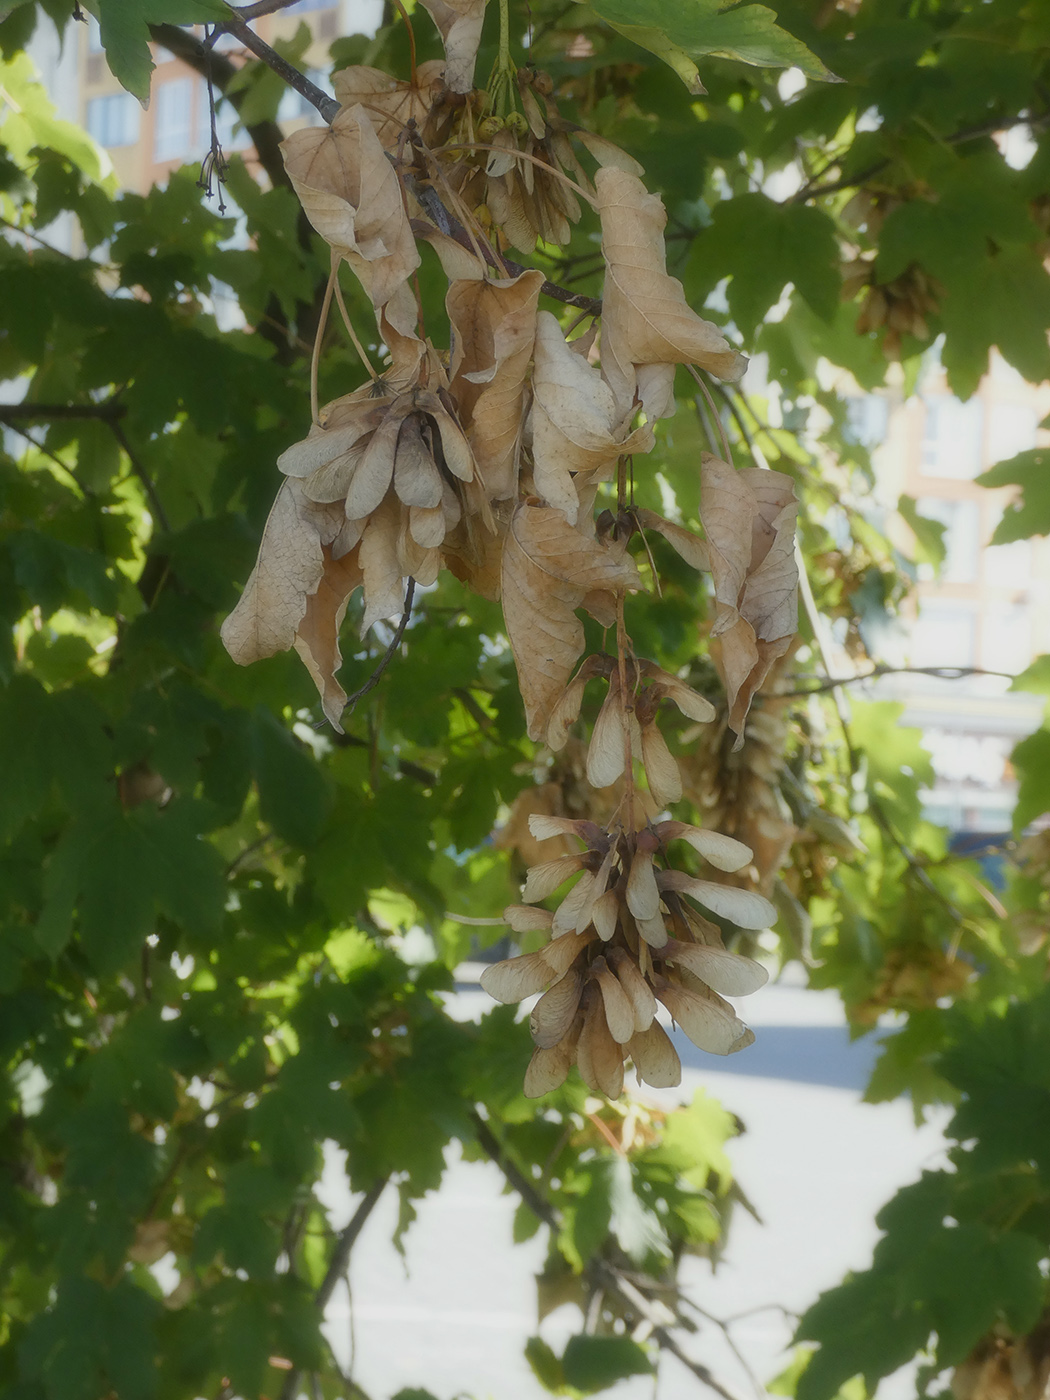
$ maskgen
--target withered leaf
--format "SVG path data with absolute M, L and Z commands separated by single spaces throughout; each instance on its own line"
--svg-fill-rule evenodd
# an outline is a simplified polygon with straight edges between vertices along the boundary
M 431 15 L 442 37 L 446 54 L 445 82 L 453 93 L 467 94 L 473 90 L 474 68 L 483 25 L 486 0 L 420 0 Z
M 355 65 L 336 71 L 332 77 L 332 87 L 338 101 L 345 109 L 360 104 L 366 111 L 381 144 L 387 150 L 395 151 L 409 121 L 414 121 L 421 131 L 442 86 L 444 63 L 440 60 L 429 60 L 416 66 L 414 83 L 396 80 L 385 72 L 367 66 Z
M 727 691 L 730 727 L 740 736 L 753 697 L 776 660 L 788 651 L 797 629 L 798 573 L 795 552 L 794 533 L 798 507 L 792 481 L 786 474 L 754 468 L 737 471 L 711 454 L 704 454 L 701 471 L 701 518 L 707 535 L 716 602 L 716 615 L 711 637 L 720 639 L 720 654 L 715 658 Z
M 724 379 L 738 379 L 746 367 L 746 360 L 733 350 L 717 327 L 701 318 L 688 306 L 681 283 L 667 273 L 663 232 L 667 218 L 661 199 L 647 191 L 636 175 L 610 165 L 598 169 L 595 179 L 606 269 L 602 322 L 601 366 L 622 413 L 631 411 L 639 385 L 637 366 L 665 366 L 686 363 L 697 365 Z M 668 376 L 664 373 L 648 380 L 645 407 L 654 416 L 668 408 Z
M 562 510 L 572 525 L 577 521 L 580 502 L 571 474 L 586 472 L 588 484 L 610 478 L 620 455 L 649 452 L 655 440 L 648 424 L 630 433 L 611 389 L 593 367 L 567 343 L 556 318 L 545 310 L 537 315 L 531 422 L 535 486 L 549 504 Z
M 419 265 L 419 256 L 395 173 L 364 107 L 358 105 L 340 110 L 329 128 L 306 128 L 292 134 L 281 143 L 285 166 L 308 218 L 319 234 L 348 260 L 376 308 L 385 305 Z
M 291 647 L 306 612 L 308 598 L 317 591 L 327 565 L 324 547 L 335 541 L 343 523 L 343 511 L 339 505 L 318 505 L 305 497 L 302 481 L 288 477 L 281 486 L 265 526 L 256 563 L 237 606 L 222 624 L 221 639 L 233 660 L 243 666 Z
M 517 668 L 531 739 L 542 739 L 551 714 L 584 647 L 584 629 L 575 612 L 590 592 L 612 594 L 622 589 L 635 590 L 641 585 L 636 568 L 622 544 L 605 544 L 584 535 L 569 524 L 560 510 L 525 502 L 515 510 L 503 549 L 502 588 L 504 617 Z
M 308 597 L 306 610 L 295 636 L 294 645 L 316 685 L 321 698 L 324 714 L 337 732 L 342 733 L 341 716 L 347 700 L 346 692 L 335 678 L 342 661 L 339 643 L 339 632 L 352 592 L 364 582 L 356 550 L 337 560 L 328 546 L 323 549 L 324 559 L 322 578 L 315 592 Z
M 542 273 L 531 269 L 512 279 L 460 279 L 452 283 L 445 301 L 455 336 L 451 372 L 451 386 L 490 500 L 510 499 L 516 494 L 518 458 L 527 374 L 534 343 L 537 301 L 544 278 Z

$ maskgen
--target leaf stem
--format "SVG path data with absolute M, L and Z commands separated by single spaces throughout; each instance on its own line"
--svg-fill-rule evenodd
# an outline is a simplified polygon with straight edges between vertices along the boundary
M 331 302 L 337 278 L 338 264 L 333 256 L 333 262 L 320 312 L 311 355 L 310 380 L 310 391 L 312 423 L 320 427 L 318 385 L 318 370 L 321 347 L 327 326 Z

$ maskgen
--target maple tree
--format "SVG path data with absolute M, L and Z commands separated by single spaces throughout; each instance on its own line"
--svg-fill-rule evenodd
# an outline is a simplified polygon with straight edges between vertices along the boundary
M 915 568 L 884 535 L 866 448 L 850 429 L 844 384 L 875 389 L 898 362 L 909 383 L 933 340 L 956 393 L 974 390 L 993 347 L 1030 379 L 1050 373 L 1046 87 L 1050 39 L 1042 7 L 1009 0 L 758 5 L 602 0 L 588 7 L 441 0 L 332 48 L 334 101 L 296 70 L 307 31 L 272 53 L 218 0 L 93 4 L 111 70 L 140 98 L 149 94 L 151 36 L 208 76 L 252 136 L 261 170 L 233 161 L 224 176 L 244 229 L 202 199 L 194 167 L 144 196 L 119 194 L 86 135 L 55 118 L 22 51 L 43 10 L 64 25 L 68 7 L 29 1 L 0 9 L 4 115 L 0 125 L 0 373 L 11 382 L 0 484 L 1 985 L 5 1088 L 0 1376 L 19 1397 L 353 1394 L 319 1328 L 360 1226 L 387 1186 L 401 1195 L 400 1238 L 454 1142 L 497 1163 L 520 1198 L 518 1236 L 548 1232 L 547 1284 L 578 1300 L 589 1323 L 559 1357 L 537 1336 L 527 1350 L 538 1381 L 557 1394 L 593 1393 L 671 1353 L 724 1395 L 668 1310 L 682 1251 L 717 1252 L 736 1196 L 724 1150 L 734 1119 L 706 1097 L 669 1112 L 620 1103 L 626 1062 L 651 1086 L 677 1085 L 682 1067 L 657 1005 L 705 1052 L 745 1051 L 752 1037 L 730 1004 L 791 958 L 840 994 L 858 1031 L 896 1010 L 868 1096 L 957 1101 L 952 1172 L 930 1173 L 886 1207 L 873 1267 L 819 1300 L 801 1322 L 799 1359 L 780 1386 L 822 1400 L 861 1374 L 868 1386 L 917 1354 L 975 1398 L 1044 1368 L 1047 1238 L 1045 928 L 1050 891 L 1046 837 L 1021 833 L 1047 806 L 1050 730 L 1018 745 L 1021 797 L 1000 896 L 920 813 L 930 763 L 892 704 L 849 702 L 827 665 L 831 624 L 860 664 L 871 627 L 902 608 Z M 515 943 L 482 977 L 497 1002 L 541 994 L 526 1024 L 507 1006 L 462 1024 L 441 999 L 473 939 Z M 987 474 L 1023 490 L 998 538 L 1050 531 L 1040 449 Z M 337 1237 L 315 1193 L 325 1141 L 343 1147 L 358 1211 Z M 304 91 L 326 120 L 280 139 L 275 73 Z M 240 67 L 180 24 L 224 25 L 260 57 Z M 766 353 L 776 396 L 747 393 L 744 351 Z M 1024 169 L 1011 168 L 994 138 L 1023 127 L 1036 143 Z M 904 502 L 919 559 L 937 562 L 940 536 Z M 47 230 L 72 214 L 82 252 L 55 252 Z M 234 300 L 245 324 L 222 329 L 221 299 Z M 179 1280 L 165 1293 L 151 1267 L 164 1258 Z M 1046 690 L 1045 659 L 1016 684 Z

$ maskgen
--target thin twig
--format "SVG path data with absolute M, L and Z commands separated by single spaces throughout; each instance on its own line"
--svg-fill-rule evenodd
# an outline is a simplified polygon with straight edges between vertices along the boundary
M 778 692 L 778 697 L 795 698 L 825 693 L 838 687 L 866 681 L 888 675 L 905 674 L 923 675 L 948 680 L 962 679 L 971 676 L 990 676 L 1014 680 L 1013 673 L 974 667 L 953 666 L 931 667 L 897 667 L 878 663 L 870 671 L 851 677 L 829 677 L 808 687 L 800 687 L 794 690 Z
M 706 1366 L 689 1358 L 666 1325 L 664 1319 L 640 1290 L 613 1264 L 599 1256 L 590 1261 L 587 1270 L 596 1284 L 616 1293 L 648 1322 L 659 1345 L 671 1353 L 695 1376 L 724 1400 L 740 1400 L 739 1396 L 722 1384 Z M 519 1195 L 526 1206 L 549 1228 L 556 1233 L 562 1228 L 559 1214 L 544 1198 L 532 1183 L 508 1156 L 489 1125 L 475 1112 L 470 1117 L 480 1146 L 501 1171 L 508 1183 Z
M 373 1209 L 378 1202 L 390 1179 L 388 1175 L 378 1180 L 365 1194 L 348 1224 L 339 1235 L 324 1278 L 314 1297 L 314 1307 L 322 1317 L 336 1285 L 346 1273 L 354 1246 Z M 286 1376 L 280 1392 L 280 1400 L 295 1400 L 301 1371 L 294 1367 Z M 355 1385 L 359 1395 L 364 1393 Z
M 327 95 L 308 78 L 255 34 L 246 23 L 234 21 L 223 23 L 219 28 L 239 39 L 244 46 L 269 67 L 285 82 L 315 107 L 325 121 L 330 124 L 342 108 L 335 98 Z
M 410 617 L 415 588 L 415 578 L 408 578 L 403 611 L 394 634 L 383 656 L 365 684 L 348 697 L 343 713 L 352 713 L 358 701 L 375 688 L 400 645 Z
M 108 419 L 108 424 L 119 445 L 126 455 L 134 473 L 142 484 L 151 507 L 154 519 L 165 533 L 170 533 L 171 525 L 154 484 L 129 442 L 120 422 L 114 419 Z

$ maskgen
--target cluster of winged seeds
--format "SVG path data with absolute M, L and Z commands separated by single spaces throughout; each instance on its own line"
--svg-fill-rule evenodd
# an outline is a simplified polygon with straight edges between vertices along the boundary
M 525 1094 L 537 1097 L 562 1084 L 574 1062 L 592 1090 L 616 1098 L 623 1090 L 624 1061 L 631 1058 L 640 1082 L 663 1088 L 680 1083 L 681 1063 L 672 1042 L 657 1019 L 658 1001 L 699 1049 L 724 1055 L 746 1047 L 755 1039 L 723 997 L 745 995 L 761 987 L 768 977 L 762 965 L 725 949 L 718 926 L 697 910 L 694 904 L 743 928 L 766 928 L 775 917 L 775 909 L 759 894 L 696 877 L 664 864 L 668 843 L 684 839 L 716 869 L 733 872 L 749 864 L 752 854 L 741 842 L 678 821 L 664 820 L 632 832 L 618 825 L 606 829 L 588 821 L 534 815 L 528 824 L 537 840 L 570 833 L 585 849 L 530 868 L 523 895 L 528 902 L 544 900 L 575 873 L 579 878 L 554 913 L 528 904 L 508 907 L 504 916 L 515 931 L 547 930 L 552 940 L 537 951 L 493 965 L 482 974 L 482 986 L 497 1000 L 513 1003 L 542 991 L 528 1022 L 536 1048 L 525 1078 Z
M 629 545 L 646 531 L 657 531 L 692 567 L 711 571 L 714 599 L 711 655 L 725 682 L 730 726 L 739 735 L 752 697 L 795 633 L 794 493 L 789 477 L 772 471 L 741 471 L 707 453 L 700 464 L 703 537 L 632 503 L 626 464 L 654 451 L 656 421 L 673 413 L 675 368 L 685 364 L 732 382 L 747 365 L 718 328 L 695 313 L 666 267 L 664 207 L 629 154 L 560 116 L 550 76 L 511 64 L 502 28 L 501 57 L 485 92 L 472 78 L 486 0 L 420 0 L 442 34 L 447 60 L 419 65 L 407 82 L 368 67 L 347 68 L 332 79 L 341 107 L 329 127 L 297 131 L 282 144 L 286 169 L 312 225 L 331 248 L 331 272 L 314 355 L 310 430 L 277 461 L 284 478 L 264 531 L 256 566 L 221 636 L 240 665 L 295 646 L 317 685 L 325 715 L 338 730 L 345 705 L 338 634 L 352 595 L 362 590 L 361 636 L 377 622 L 405 617 L 415 583 L 433 584 L 445 568 L 481 596 L 500 600 L 532 739 L 560 749 L 577 721 L 588 681 L 608 684 L 585 762 L 588 783 L 613 791 L 611 825 L 572 827 L 588 847 L 577 860 L 532 872 L 526 898 L 542 899 L 573 870 L 582 876 L 549 925 L 555 936 L 547 949 L 487 974 L 496 995 L 525 996 L 553 980 L 533 1018 L 539 1047 L 528 1082 L 537 1092 L 561 1078 L 575 1056 L 590 1084 L 618 1094 L 625 1053 L 651 1083 L 671 1082 L 678 1060 L 654 1017 L 657 998 L 700 1044 L 727 1052 L 747 1035 L 719 994 L 757 987 L 760 969 L 722 949 L 716 929 L 686 902 L 690 898 L 745 927 L 765 926 L 773 912 L 762 898 L 653 865 L 667 842 L 683 835 L 717 868 L 737 870 L 750 858 L 744 845 L 666 820 L 638 831 L 635 812 L 655 816 L 683 796 L 682 777 L 657 725 L 658 707 L 667 698 L 693 720 L 710 720 L 713 708 L 676 677 L 636 655 L 625 627 L 624 597 L 644 585 Z M 552 309 L 582 301 L 508 255 L 566 241 L 588 206 L 600 223 L 604 292 L 566 327 Z M 336 305 L 369 379 L 326 406 L 317 402 L 316 370 L 326 319 Z M 422 242 L 432 246 L 448 279 L 449 345 L 437 345 L 426 335 L 415 285 Z M 375 327 L 357 335 L 338 281 L 349 268 L 374 310 Z M 615 650 L 586 656 L 581 611 L 615 632 Z M 514 928 L 546 926 L 542 910 L 510 912 Z M 650 789 L 634 799 L 636 765 Z M 373 365 L 360 340 L 378 343 Z

